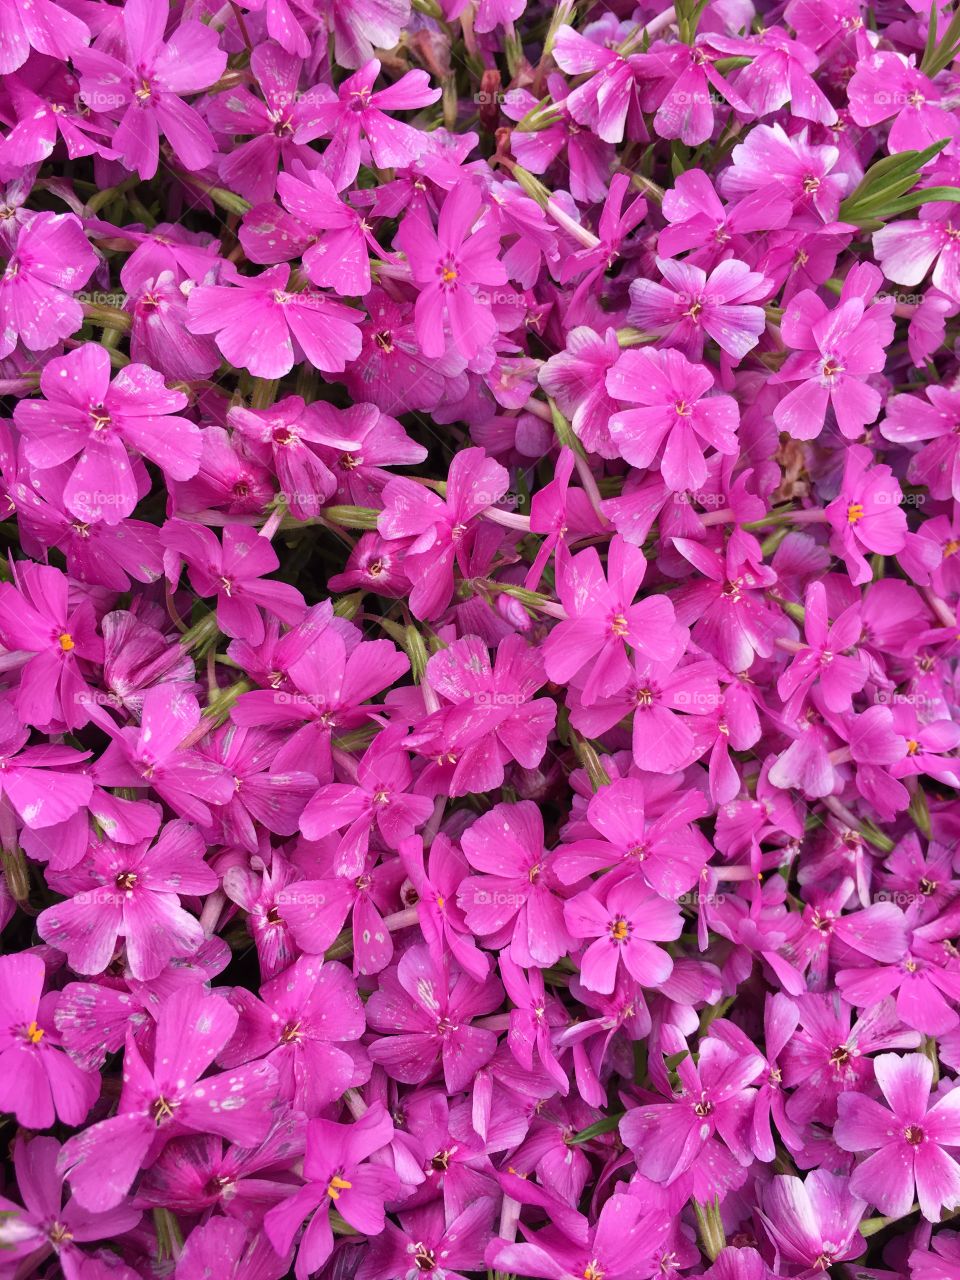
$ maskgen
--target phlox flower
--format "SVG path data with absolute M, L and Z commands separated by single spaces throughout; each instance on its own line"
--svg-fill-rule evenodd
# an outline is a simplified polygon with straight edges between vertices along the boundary
M 387 1165 L 369 1159 L 391 1141 L 394 1125 L 381 1103 L 375 1103 L 352 1125 L 339 1124 L 323 1119 L 313 1119 L 308 1123 L 306 1153 L 303 1165 L 304 1185 L 284 1202 L 273 1207 L 264 1218 L 264 1231 L 277 1253 L 288 1253 L 303 1219 L 310 1218 L 299 1245 L 295 1268 L 296 1280 L 304 1280 L 321 1267 L 333 1250 L 334 1240 L 328 1215 L 333 1208 L 359 1232 L 377 1236 L 384 1228 L 384 1202 L 397 1194 L 400 1184 L 396 1173 Z
M 660 454 L 660 470 L 666 486 L 676 492 L 699 488 L 710 474 L 699 441 L 703 440 L 726 455 L 736 454 L 739 410 L 733 398 L 724 394 L 709 395 L 715 381 L 707 368 L 692 364 L 681 352 L 672 350 L 625 351 L 606 376 L 606 388 L 612 398 L 641 406 L 616 412 L 609 420 L 609 430 L 619 455 L 636 467 L 651 467 Z
M 556 963 L 574 945 L 564 921 L 564 906 L 557 894 L 549 858 L 543 846 L 543 821 L 536 805 L 526 800 L 514 805 L 499 804 L 478 819 L 460 838 L 469 866 L 483 874 L 466 878 L 459 887 L 458 900 L 470 931 L 490 939 L 487 945 L 509 946 L 508 956 L 519 965 L 545 968 Z
M 136 1227 L 142 1215 L 139 1209 L 127 1204 L 102 1214 L 87 1211 L 71 1196 L 64 1197 L 63 1179 L 55 1168 L 61 1144 L 53 1137 L 35 1137 L 29 1140 L 18 1139 L 13 1149 L 13 1163 L 23 1207 L 4 1197 L 0 1197 L 0 1242 L 8 1261 L 26 1264 L 28 1258 L 37 1266 L 47 1255 L 56 1258 L 66 1280 L 82 1280 L 84 1251 L 80 1245 L 102 1240 L 115 1240 Z
M 91 107 L 122 117 L 111 142 L 127 166 L 146 180 L 155 176 L 159 165 L 159 140 L 161 132 L 166 136 L 180 164 L 190 170 L 204 169 L 216 152 L 216 144 L 200 113 L 183 101 L 184 96 L 207 88 L 219 79 L 228 61 L 213 30 L 192 19 L 182 22 L 166 42 L 163 38 L 168 15 L 150 0 L 129 0 L 122 12 L 123 51 L 109 52 L 102 42 L 73 54 L 81 79 L 81 95 Z
M 869 449 L 861 446 L 847 448 L 840 495 L 827 507 L 827 518 L 832 530 L 831 549 L 844 560 L 852 582 L 857 586 L 869 582 L 872 574 L 863 551 L 883 555 L 893 555 L 903 549 L 907 524 L 905 513 L 901 505 L 902 492 L 888 465 L 873 465 L 873 456 Z
M 430 88 L 427 72 L 417 69 L 408 72 L 386 89 L 373 90 L 382 65 L 374 57 L 342 83 L 336 92 L 321 86 L 315 88 L 301 115 L 294 137 L 297 143 L 307 143 L 319 137 L 331 138 L 322 158 L 322 167 L 338 192 L 353 183 L 361 163 L 361 137 L 365 138 L 373 164 L 382 169 L 409 166 L 427 146 L 422 132 L 389 116 L 387 112 L 414 109 L 430 105 L 439 99 L 442 90 Z
M 674 964 L 668 952 L 654 943 L 675 940 L 682 931 L 681 915 L 676 904 L 660 897 L 632 876 L 613 885 L 605 894 L 587 890 L 564 903 L 564 915 L 568 929 L 575 938 L 595 940 L 586 945 L 580 965 L 581 980 L 588 989 L 605 994 L 613 992 L 618 968 L 621 964 L 638 984 L 649 987 L 658 986 L 670 976 Z
M 43 960 L 37 953 L 26 951 L 0 956 L 0 1107 L 15 1116 L 19 1124 L 34 1131 L 49 1128 L 57 1118 L 72 1127 L 82 1124 L 101 1091 L 97 1073 L 84 1071 L 63 1049 L 53 1019 L 56 997 L 43 995 L 46 974 Z
M 497 323 L 484 287 L 506 285 L 507 274 L 498 257 L 500 236 L 494 220 L 488 217 L 477 225 L 482 209 L 481 190 L 475 182 L 462 182 L 444 199 L 436 231 L 419 216 L 410 214 L 403 222 L 394 242 L 406 254 L 418 293 L 415 315 L 416 335 L 421 352 L 428 357 L 442 357 L 447 347 L 443 321 L 448 323 L 453 346 L 467 359 L 475 357 L 497 337 Z
M 842 1150 L 871 1153 L 854 1168 L 849 1190 L 892 1217 L 899 1217 L 907 1213 L 916 1195 L 925 1218 L 938 1223 L 943 1208 L 955 1208 L 960 1201 L 960 1164 L 943 1149 L 960 1147 L 960 1092 L 953 1088 L 931 1104 L 930 1095 L 934 1068 L 927 1056 L 884 1054 L 874 1060 L 877 1082 L 887 1106 L 862 1093 L 848 1092 L 838 1098 L 838 1119 L 834 1131 L 835 1140 Z
M 79 219 L 73 214 L 40 212 L 4 231 L 0 244 L 0 259 L 4 264 L 0 285 L 0 360 L 10 356 L 19 341 L 30 351 L 46 351 L 81 327 L 83 317 L 82 304 L 71 295 L 86 284 L 97 265 L 97 256 L 87 240 Z
M 725 259 L 709 275 L 701 268 L 671 259 L 657 259 L 657 267 L 667 284 L 662 284 L 640 277 L 631 284 L 628 320 L 640 329 L 659 333 L 666 347 L 679 347 L 689 357 L 700 359 L 707 337 L 712 338 L 728 356 L 738 362 L 756 345 L 765 329 L 766 321 L 763 308 L 753 304 L 770 295 L 772 283 L 760 273 L 752 271 L 744 263 L 732 258 Z
M 205 939 L 198 919 L 182 908 L 179 895 L 201 895 L 217 888 L 217 876 L 203 860 L 204 845 L 197 828 L 179 820 L 166 825 L 155 844 L 119 845 L 105 841 L 95 844 L 84 865 L 65 878 L 75 893 L 64 901 L 43 911 L 37 921 L 38 932 L 49 944 L 64 952 L 75 972 L 89 974 L 102 973 L 113 960 L 119 937 L 123 937 L 130 974 L 140 980 L 158 977 L 173 956 L 187 956 L 196 952 Z
M 828 402 L 833 409 L 840 431 L 848 439 L 854 439 L 879 415 L 881 394 L 865 380 L 869 375 L 878 373 L 884 366 L 884 349 L 893 339 L 893 298 L 870 303 L 883 280 L 880 271 L 869 262 L 855 265 L 845 281 L 837 307 L 831 312 L 814 292 L 805 290 L 792 298 L 781 323 L 781 334 L 792 351 L 773 381 L 801 383 L 782 398 L 773 413 L 777 426 L 799 440 L 813 439 L 822 428 Z
M 655 661 L 667 661 L 683 645 L 672 605 L 664 596 L 651 596 L 634 603 L 646 572 L 646 562 L 642 553 L 617 536 L 610 543 L 606 576 L 595 548 L 590 548 L 565 559 L 558 575 L 558 594 L 567 616 L 549 634 L 542 650 L 548 678 L 565 682 L 590 668 L 580 696 L 587 706 L 622 689 L 631 676 L 626 646 Z
M 132 513 L 142 492 L 135 461 L 138 454 L 148 458 L 173 479 L 188 480 L 198 472 L 201 434 L 196 425 L 176 412 L 186 406 L 187 398 L 181 391 L 169 391 L 158 373 L 142 364 L 129 364 L 112 380 L 108 351 L 98 344 L 88 343 L 46 364 L 39 383 L 44 399 L 19 401 L 14 421 L 27 440 L 25 455 L 41 471 L 75 459 L 62 495 L 65 506 L 80 521 L 117 524 Z
M 128 1030 L 124 1055 L 124 1080 L 118 1114 L 97 1123 L 66 1141 L 57 1160 L 58 1171 L 66 1174 L 79 1205 L 99 1213 L 119 1206 L 141 1167 L 147 1167 L 171 1137 L 190 1132 L 218 1134 L 243 1145 L 254 1145 L 270 1130 L 277 1080 L 275 1069 L 263 1061 L 228 1072 L 204 1076 L 216 1056 L 230 1038 L 238 1022 L 238 1014 L 223 996 L 193 985 L 173 993 L 160 1010 L 151 1067 Z

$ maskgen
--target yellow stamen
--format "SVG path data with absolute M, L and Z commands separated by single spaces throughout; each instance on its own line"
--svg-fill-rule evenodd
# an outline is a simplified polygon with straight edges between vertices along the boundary
M 334 1176 L 329 1182 L 326 1190 L 329 1197 L 333 1200 L 339 1199 L 341 1190 L 352 1188 L 352 1183 L 343 1179 L 338 1176 Z
M 40 1043 L 45 1033 L 43 1029 L 39 1027 L 35 1021 L 32 1021 L 26 1029 L 26 1037 L 29 1042 L 35 1045 Z
M 623 941 L 628 937 L 629 927 L 627 921 L 622 918 L 618 918 L 611 926 L 610 932 L 613 939 L 617 941 Z
M 847 520 L 850 525 L 855 525 L 864 517 L 864 508 L 862 504 L 858 503 L 852 503 L 848 505 L 847 516 Z
M 71 635 L 65 632 L 58 637 L 60 647 L 63 652 L 69 652 L 75 648 L 75 643 Z
M 457 273 L 453 268 L 448 266 L 443 269 L 441 277 L 444 284 L 451 284 L 457 280 Z

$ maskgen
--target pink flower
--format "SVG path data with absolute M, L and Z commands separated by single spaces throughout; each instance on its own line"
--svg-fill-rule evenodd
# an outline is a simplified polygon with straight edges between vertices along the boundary
M 807 127 L 789 137 L 780 124 L 771 125 L 759 124 L 748 133 L 744 142 L 733 147 L 731 167 L 722 172 L 721 185 L 725 195 L 736 197 L 775 187 L 777 194 L 792 201 L 796 216 L 815 225 L 836 222 L 841 200 L 846 193 L 850 181 L 844 173 L 832 174 L 839 160 L 839 150 L 834 146 L 810 144 Z
M 191 1230 L 177 1261 L 176 1280 L 203 1280 L 215 1273 L 227 1280 L 278 1280 L 289 1272 L 293 1252 L 278 1253 L 261 1230 L 251 1230 L 237 1219 L 213 1217 Z M 100 1280 L 100 1276 L 86 1277 L 82 1280 Z M 102 1280 L 111 1280 L 105 1273 Z
M 32 50 L 61 61 L 77 55 L 90 39 L 90 30 L 79 17 L 53 0 L 34 0 L 26 7 L 13 0 L 0 0 L 0 24 L 4 37 L 0 50 L 0 75 L 6 76 L 15 71 L 26 62 Z
M 196 730 L 200 721 L 200 710 L 195 696 L 181 685 L 163 684 L 150 689 L 144 696 L 141 724 L 116 730 L 112 741 L 98 761 L 95 770 L 96 779 L 105 785 L 141 789 L 152 788 L 180 816 L 201 823 L 210 823 L 209 804 L 226 804 L 234 787 L 233 780 L 219 763 L 206 759 L 184 745 L 184 739 Z
M 97 264 L 97 257 L 84 235 L 79 219 L 72 214 L 41 212 L 5 231 L 0 244 L 0 258 L 6 262 L 0 281 L 0 360 L 14 352 L 18 339 L 31 351 L 47 350 L 80 328 L 83 318 L 82 304 L 70 295 L 87 283 Z
M 99 1213 L 120 1205 L 141 1167 L 148 1167 L 171 1138 L 186 1133 L 214 1133 L 249 1147 L 265 1136 L 271 1125 L 277 1085 L 276 1073 L 268 1063 L 260 1062 L 211 1076 L 204 1074 L 235 1031 L 239 1016 L 225 998 L 194 984 L 171 994 L 160 1010 L 152 1055 L 145 1059 L 128 1029 L 124 1054 L 124 1078 L 118 1113 L 87 1128 L 64 1143 L 57 1162 L 58 1171 L 67 1175 L 79 1205 Z
M 564 907 L 555 890 L 555 882 L 544 844 L 543 821 L 536 805 L 526 800 L 514 805 L 500 804 L 481 817 L 460 836 L 463 851 L 472 868 L 486 874 L 465 878 L 458 889 L 458 902 L 463 910 L 469 930 L 488 939 L 488 947 L 509 947 L 508 954 L 518 966 L 546 968 L 554 964 L 575 945 L 564 923 Z
M 334 857 L 338 870 L 345 874 L 360 874 L 371 835 L 375 830 L 389 849 L 395 850 L 430 816 L 434 803 L 427 797 L 408 793 L 414 780 L 409 757 L 394 738 L 380 734 L 357 764 L 355 781 L 349 783 L 333 782 L 317 789 L 306 805 L 300 818 L 300 829 L 308 840 L 319 840 L 335 831 L 344 831 Z
M 523 1243 L 513 1243 L 494 1236 L 485 1252 L 488 1266 L 520 1275 L 558 1280 L 592 1275 L 607 1280 L 646 1280 L 661 1270 L 656 1254 L 669 1225 L 662 1213 L 645 1212 L 640 1196 L 616 1193 L 605 1202 L 595 1225 L 589 1226 L 577 1214 L 559 1230 L 552 1224 Z
M 9 650 L 20 651 L 20 676 L 16 699 L 17 714 L 28 724 L 44 727 L 56 721 L 74 729 L 90 720 L 91 701 L 81 663 L 97 663 L 103 658 L 103 644 L 97 633 L 93 602 L 86 596 L 70 600 L 68 579 L 56 568 L 25 561 L 17 565 L 17 585 L 0 582 L 0 639 Z
M 734 1162 L 748 1168 L 754 1158 L 746 1141 L 756 1090 L 750 1087 L 766 1065 L 759 1054 L 741 1054 L 713 1036 L 702 1039 L 697 1063 L 686 1053 L 676 1067 L 682 1091 L 668 1102 L 643 1105 L 630 1109 L 620 1122 L 620 1135 L 635 1154 L 639 1171 L 655 1182 L 671 1185 L 693 1167 L 695 1175 L 699 1163 L 709 1164 L 713 1177 L 730 1176 L 731 1155 Z
M 299 89 L 303 60 L 272 43 L 257 43 L 250 57 L 250 68 L 263 98 L 257 97 L 244 85 L 238 85 L 211 98 L 206 118 L 213 129 L 231 137 L 250 136 L 250 140 L 233 147 L 219 161 L 220 178 L 225 187 L 238 193 L 255 205 L 270 200 L 275 193 L 278 167 L 282 160 L 285 169 L 293 162 L 316 163 L 317 156 L 308 146 L 294 140 L 294 135 L 309 116 L 314 96 L 324 100 L 330 91 L 323 85 L 302 94 Z
M 348 970 L 338 964 L 326 964 L 311 955 L 303 955 L 288 969 L 262 986 L 259 999 L 245 988 L 235 988 L 231 998 L 240 1015 L 236 1031 L 227 1047 L 218 1055 L 218 1064 L 227 1069 L 258 1060 L 268 1062 L 277 1070 L 279 1094 L 307 1116 L 316 1116 L 348 1088 L 363 1082 L 370 1069 L 356 1043 L 365 1030 L 364 1008 Z
M 783 340 L 793 351 L 774 378 L 774 383 L 801 382 L 780 401 L 773 413 L 777 426 L 799 440 L 813 439 L 821 432 L 828 403 L 833 407 L 841 433 L 849 440 L 861 435 L 865 426 L 877 418 L 882 397 L 865 379 L 883 369 L 886 348 L 893 339 L 893 298 L 887 298 L 868 306 L 883 280 L 880 272 L 870 263 L 856 265 L 845 279 L 838 306 L 831 312 L 814 292 L 806 290 L 793 297 L 780 324 Z
M 631 877 L 639 878 L 664 899 L 674 899 L 694 887 L 710 855 L 709 847 L 697 828 L 690 825 L 706 808 L 703 798 L 695 793 L 675 797 L 659 813 L 660 805 L 651 805 L 644 783 L 634 777 L 613 780 L 592 798 L 587 809 L 587 819 L 597 836 L 591 834 L 559 847 L 552 860 L 555 873 L 563 884 L 574 884 L 592 874 L 614 866 Z M 653 808 L 655 814 L 647 817 L 647 808 Z
M 821 691 L 826 708 L 832 712 L 850 711 L 852 696 L 861 690 L 869 677 L 863 658 L 855 651 L 848 657 L 844 651 L 852 649 L 860 638 L 862 628 L 858 608 L 854 606 L 843 611 L 833 624 L 828 624 L 827 599 L 823 583 L 818 581 L 808 585 L 804 605 L 804 627 L 807 644 L 797 650 L 796 656 L 780 677 L 777 685 L 778 693 L 784 701 L 784 713 L 792 718 L 797 717 L 814 685 Z
M 942 95 L 939 87 L 915 67 L 900 53 L 881 51 L 868 54 L 860 58 L 847 88 L 851 115 L 856 124 L 871 127 L 894 116 L 894 123 L 886 140 L 890 154 L 924 149 L 956 132 L 957 117 L 940 104 Z
M 177 160 L 189 171 L 206 168 L 216 151 L 215 142 L 200 113 L 183 101 L 183 96 L 206 89 L 221 77 L 228 57 L 220 47 L 216 32 L 193 19 L 181 23 L 166 43 L 163 39 L 168 14 L 149 0 L 127 0 L 120 17 L 123 33 L 122 55 L 107 52 L 103 41 L 93 48 L 73 53 L 74 61 L 81 76 L 81 94 L 91 107 L 122 115 L 112 141 L 124 164 L 145 179 L 153 178 L 159 166 L 159 139 L 161 130 L 171 144 Z
M 319 137 L 332 138 L 322 157 L 322 167 L 338 192 L 351 184 L 357 176 L 361 159 L 360 137 L 365 137 L 374 166 L 382 169 L 407 167 L 415 161 L 426 145 L 423 132 L 388 116 L 387 112 L 414 109 L 430 105 L 440 98 L 442 90 L 430 88 L 428 74 L 420 69 L 409 71 L 386 89 L 375 91 L 373 87 L 380 73 L 381 63 L 374 57 L 341 84 L 336 92 L 316 88 L 302 113 L 294 138 L 297 143 L 307 143 Z
M 56 996 L 44 997 L 45 967 L 40 955 L 25 951 L 0 957 L 0 1108 L 16 1116 L 18 1123 L 29 1129 L 40 1130 L 51 1127 L 57 1118 L 67 1125 L 82 1125 L 99 1094 L 101 1084 L 97 1074 L 83 1071 L 60 1047 L 60 1040 L 53 1022 Z
M 955 303 L 960 302 L 960 227 L 954 207 L 947 202 L 932 202 L 922 207 L 917 218 L 906 221 L 890 221 L 873 234 L 873 251 L 886 279 L 908 286 L 918 286 L 932 269 L 931 280 L 935 289 Z
M 459 451 L 451 461 L 444 500 L 423 486 L 404 478 L 390 479 L 383 491 L 383 510 L 378 519 L 378 531 L 387 539 L 412 538 L 404 558 L 404 567 L 413 584 L 409 605 L 415 616 L 428 620 L 436 618 L 448 606 L 454 587 L 454 564 L 463 565 L 467 555 L 464 541 L 471 521 L 501 500 L 509 485 L 509 474 L 500 464 L 487 457 L 483 449 L 474 448 Z
M 218 347 L 228 361 L 251 372 L 255 377 L 280 378 L 304 359 L 323 372 L 343 372 L 347 362 L 360 354 L 360 339 L 357 327 L 362 316 L 354 309 L 316 290 L 289 290 L 290 267 L 276 266 L 255 277 L 227 273 L 230 284 L 198 285 L 188 295 L 188 328 L 194 333 L 215 334 Z
M 197 474 L 200 452 L 200 430 L 190 421 L 174 414 L 188 403 L 183 392 L 167 390 L 160 375 L 145 365 L 129 364 L 111 381 L 110 358 L 105 348 L 90 342 L 46 365 L 39 381 L 44 400 L 20 400 L 15 411 L 16 425 L 27 438 L 26 456 L 37 469 L 46 470 L 76 458 L 62 495 L 69 511 L 82 521 L 117 524 L 132 513 L 141 494 L 142 480 L 130 455 L 148 457 L 174 479 L 185 480 Z
M 677 350 L 644 350 L 624 352 L 606 377 L 607 392 L 617 399 L 641 405 L 636 409 L 621 410 L 609 419 L 609 430 L 620 456 L 636 467 L 650 467 L 663 447 L 660 468 L 665 484 L 676 492 L 701 487 L 709 473 L 698 437 L 728 456 L 736 453 L 739 412 L 735 399 L 726 395 L 707 395 L 715 381 L 707 367 L 693 364 Z
M 687 146 L 696 147 L 709 140 L 714 128 L 714 103 L 723 98 L 741 115 L 750 116 L 751 107 L 713 65 L 717 55 L 704 41 L 694 45 L 658 42 L 649 53 L 637 59 L 643 71 L 657 77 L 658 83 L 652 93 L 659 102 L 653 125 L 659 137 L 682 140 Z
M 603 42 L 590 40 L 566 24 L 556 31 L 553 52 L 557 65 L 571 76 L 590 76 L 571 91 L 566 101 L 566 107 L 575 121 L 591 130 L 605 143 L 620 143 L 628 129 L 631 137 L 646 137 L 638 94 L 638 74 L 642 64 L 639 57 L 623 57 L 616 49 L 605 47 Z
M 570 419 L 573 431 L 587 449 L 605 458 L 617 457 L 617 447 L 611 438 L 609 422 L 617 407 L 614 399 L 606 390 L 606 377 L 616 364 L 621 354 L 615 330 L 608 328 L 602 336 L 588 326 L 573 328 L 567 333 L 565 349 L 553 356 L 540 367 L 539 380 L 542 387 L 556 402 L 562 413 Z
M 930 1106 L 933 1066 L 927 1056 L 884 1054 L 873 1060 L 877 1081 L 888 1107 L 862 1093 L 843 1093 L 838 1100 L 838 1118 L 833 1137 L 843 1151 L 874 1152 L 855 1167 L 849 1190 L 891 1217 L 904 1217 L 916 1196 L 925 1219 L 939 1223 L 942 1209 L 960 1205 L 960 1164 L 943 1149 L 960 1147 L 960 1091 L 953 1087 Z
M 93 785 L 89 777 L 79 772 L 69 772 L 70 767 L 80 763 L 88 756 L 69 747 L 27 745 L 30 731 L 18 718 L 12 700 L 6 696 L 0 702 L 0 793 L 3 805 L 12 808 L 28 829 L 41 830 L 64 822 L 86 807 L 92 796 Z
M 763 1196 L 762 1220 L 768 1233 L 786 1260 L 822 1271 L 828 1270 L 833 1264 L 861 1256 L 867 1244 L 858 1229 L 867 1203 L 852 1193 L 847 1179 L 823 1169 L 816 1169 L 803 1182 L 799 1177 L 777 1175 Z
M 960 499 L 960 393 L 941 386 L 932 385 L 925 388 L 926 401 L 911 395 L 895 395 L 887 401 L 885 418 L 880 425 L 880 432 L 885 439 L 900 444 L 908 444 L 918 441 L 929 441 L 911 456 L 907 474 L 911 483 L 926 486 L 934 499 Z
M 667 661 L 683 645 L 671 602 L 661 595 L 634 602 L 646 572 L 646 561 L 642 553 L 616 536 L 610 542 L 606 577 L 595 548 L 566 558 L 558 576 L 558 594 L 568 617 L 555 626 L 544 643 L 543 654 L 548 678 L 565 683 L 590 668 L 580 696 L 586 706 L 620 691 L 630 678 L 630 664 L 625 651 L 628 644 L 640 654 L 657 661 Z
M 413 945 L 403 955 L 397 965 L 381 973 L 379 987 L 366 1004 L 368 1026 L 380 1035 L 369 1047 L 370 1056 L 391 1078 L 409 1083 L 421 1083 L 432 1078 L 440 1069 L 447 1090 L 453 1093 L 466 1088 L 476 1073 L 489 1062 L 497 1047 L 497 1033 L 471 1025 L 473 1018 L 498 1009 L 503 997 L 502 987 L 492 972 L 481 984 L 453 964 L 436 962 L 425 945 Z
M 264 1220 L 264 1231 L 277 1253 L 287 1254 L 303 1219 L 310 1218 L 300 1242 L 295 1269 L 296 1280 L 304 1280 L 319 1269 L 333 1252 L 334 1240 L 328 1215 L 332 1208 L 359 1233 L 375 1236 L 385 1229 L 384 1202 L 395 1197 L 401 1187 L 395 1172 L 388 1165 L 370 1160 L 392 1140 L 395 1127 L 381 1103 L 375 1103 L 354 1124 L 339 1124 L 320 1119 L 311 1120 L 307 1128 L 307 1145 L 303 1168 L 305 1184 L 283 1202 L 270 1210 Z
M 186 563 L 191 584 L 199 596 L 217 596 L 217 623 L 226 634 L 254 645 L 262 643 L 265 633 L 261 608 L 290 625 L 299 622 L 307 611 L 301 592 L 286 582 L 261 580 L 279 567 L 279 560 L 269 540 L 247 526 L 237 525 L 224 528 L 222 546 L 212 531 L 200 525 L 172 519 L 164 525 L 161 536 L 166 552 L 165 560 L 168 579 L 175 585 L 179 581 L 182 558 Z
M 656 987 L 668 979 L 674 967 L 669 953 L 654 943 L 675 940 L 682 932 L 682 920 L 677 905 L 660 897 L 633 877 L 613 885 L 606 893 L 586 890 L 564 904 L 564 914 L 568 930 L 577 939 L 595 938 L 586 948 L 580 964 L 581 981 L 590 990 L 608 994 L 614 991 L 618 968 L 621 964 L 638 985 Z
M 884 555 L 893 555 L 903 549 L 907 524 L 905 513 L 901 505 L 902 492 L 888 465 L 873 465 L 873 454 L 866 447 L 854 446 L 846 450 L 846 458 L 840 495 L 827 507 L 827 518 L 832 529 L 831 549 L 844 560 L 852 582 L 858 586 L 870 581 L 873 573 L 864 556 L 863 551 Z
M 719 264 L 709 275 L 701 268 L 666 258 L 658 258 L 657 267 L 666 281 L 665 286 L 641 277 L 631 283 L 629 321 L 641 329 L 660 333 L 667 347 L 681 347 L 687 356 L 700 359 L 707 336 L 736 361 L 740 361 L 757 343 L 767 324 L 763 307 L 750 304 L 770 295 L 772 282 L 760 273 L 751 271 L 745 263 L 730 258 Z
M 490 791 L 503 784 L 505 766 L 513 759 L 525 768 L 535 768 L 542 761 L 557 714 L 552 700 L 533 696 L 547 680 L 540 654 L 519 635 L 509 635 L 500 642 L 493 665 L 486 646 L 477 636 L 467 636 L 430 658 L 426 674 L 432 688 L 450 703 L 418 723 L 407 743 L 421 754 L 430 755 L 436 743 L 457 738 L 462 744 L 449 785 L 450 796 Z
M 101 974 L 113 961 L 119 937 L 124 939 L 127 963 L 134 978 L 143 980 L 157 977 L 172 958 L 193 955 L 205 940 L 198 919 L 182 908 L 179 895 L 204 895 L 218 886 L 217 876 L 203 860 L 204 843 L 197 829 L 184 822 L 170 822 L 154 844 L 118 845 L 105 840 L 94 844 L 83 866 L 67 873 L 63 880 L 74 891 L 73 896 L 39 914 L 37 930 L 50 945 L 65 953 L 73 970 L 82 974 Z
M 403 222 L 394 242 L 407 256 L 413 278 L 420 291 L 417 298 L 415 320 L 418 343 L 424 356 L 442 357 L 447 347 L 444 325 L 446 319 L 454 347 L 467 359 L 476 356 L 496 338 L 497 324 L 489 300 L 481 287 L 507 284 L 507 274 L 498 257 L 500 235 L 494 220 L 488 217 L 477 226 L 483 203 L 479 184 L 465 181 L 448 194 L 442 207 L 436 232 L 419 216 L 409 215 Z
M 339 296 L 364 295 L 371 289 L 370 250 L 379 260 L 393 257 L 377 242 L 364 216 L 341 199 L 330 180 L 319 170 L 308 171 L 301 165 L 293 165 L 293 173 L 282 173 L 276 182 L 282 204 L 300 223 L 309 239 L 302 251 L 304 275 L 315 285 L 332 287 Z

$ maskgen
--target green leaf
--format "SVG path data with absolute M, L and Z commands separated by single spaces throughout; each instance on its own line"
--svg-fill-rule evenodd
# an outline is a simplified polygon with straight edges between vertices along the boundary
M 566 1140 L 568 1145 L 581 1145 L 597 1137 L 617 1130 L 620 1120 L 625 1113 L 621 1112 L 615 1115 L 605 1117 L 575 1134 Z
M 943 139 L 921 151 L 910 151 L 885 157 L 870 167 L 857 187 L 840 205 L 840 220 L 853 221 L 858 215 L 877 216 L 875 211 L 888 201 L 902 195 L 913 187 L 919 179 L 920 171 L 949 144 L 950 139 Z

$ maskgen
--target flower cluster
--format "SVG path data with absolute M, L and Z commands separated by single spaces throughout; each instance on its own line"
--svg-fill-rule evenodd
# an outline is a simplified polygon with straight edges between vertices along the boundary
M 958 1280 L 960 1268 L 960 917 L 960 12 L 935 2 L 563 0 L 0 0 L 0 536 L 0 1158 L 0 1276 L 7 1280 L 415 1280 L 774 1280 Z

